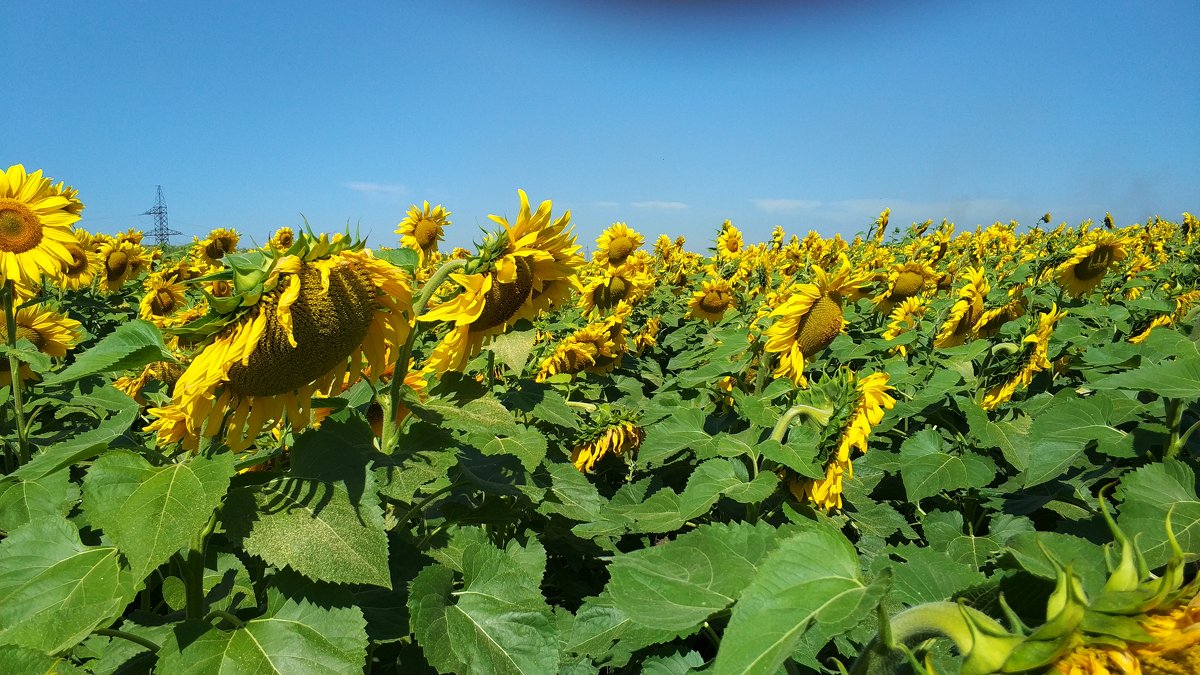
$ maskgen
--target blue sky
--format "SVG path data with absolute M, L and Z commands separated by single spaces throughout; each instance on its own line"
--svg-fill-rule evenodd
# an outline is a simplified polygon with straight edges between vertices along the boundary
M 1198 2 L 684 2 L 617 0 L 482 0 L 342 3 L 324 2 L 6 2 L 0 5 L 0 58 L 5 65 L 0 164 L 22 163 L 77 186 L 87 206 L 82 226 L 101 231 L 152 224 L 145 212 L 163 184 L 173 227 L 190 236 L 228 225 L 261 242 L 275 226 L 299 224 L 301 212 L 320 230 L 358 223 L 376 245 L 394 243 L 392 231 L 410 203 L 442 203 L 453 212 L 449 244 L 467 245 L 492 213 L 515 215 L 518 188 L 572 212 L 580 239 L 591 240 L 612 221 L 624 221 L 647 235 L 682 234 L 700 251 L 725 217 L 759 241 L 778 223 L 791 232 L 854 233 L 890 205 L 895 223 L 950 218 L 961 229 L 998 220 L 1031 223 L 1046 211 L 1070 223 L 1112 212 L 1120 225 L 1200 209 L 1200 61 L 1189 44 L 1200 14 Z

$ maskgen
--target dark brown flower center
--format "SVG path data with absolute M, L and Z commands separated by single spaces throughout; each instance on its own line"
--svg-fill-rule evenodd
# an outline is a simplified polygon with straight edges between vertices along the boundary
M 129 258 L 125 252 L 118 250 L 114 250 L 108 256 L 106 260 L 106 278 L 111 281 L 119 279 L 127 273 L 129 269 Z
M 897 277 L 890 295 L 892 299 L 904 299 L 915 295 L 921 291 L 925 283 L 925 279 L 923 275 L 919 273 L 907 270 L 900 273 Z
M 610 263 L 615 265 L 620 264 L 625 261 L 628 257 L 636 248 L 633 240 L 627 236 L 622 235 L 613 238 L 608 247 L 608 258 Z
M 803 355 L 807 358 L 828 347 L 842 329 L 843 313 L 840 294 L 832 293 L 823 296 L 815 302 L 806 314 L 800 319 L 796 336 L 796 340 Z
M 1081 280 L 1088 281 L 1103 276 L 1112 262 L 1114 251 L 1112 246 L 1099 245 L 1094 251 L 1074 266 L 1073 270 L 1076 277 Z
M 430 219 L 423 219 L 418 222 L 414 228 L 414 237 L 421 248 L 428 251 L 432 246 L 436 244 L 438 237 L 441 233 L 441 229 L 437 222 Z
M 300 269 L 300 296 L 290 308 L 296 347 L 291 346 L 277 316 L 275 305 L 269 302 L 260 303 L 257 311 L 266 312 L 266 327 L 246 366 L 235 364 L 229 371 L 229 387 L 234 393 L 253 396 L 274 396 L 291 392 L 324 376 L 362 344 L 376 312 L 375 292 L 369 276 L 347 265 L 336 267 L 330 272 L 328 293 L 322 293 L 320 271 L 307 264 Z
M 157 316 L 166 316 L 175 310 L 177 305 L 176 298 L 167 288 L 160 288 L 155 293 L 150 305 L 151 313 Z
M 719 313 L 723 312 L 728 308 L 731 298 L 727 294 L 714 290 L 706 293 L 699 304 L 700 308 L 709 313 Z
M 0 202 L 0 252 L 22 253 L 36 247 L 43 239 L 42 223 L 35 213 L 22 202 L 9 198 L 2 198 Z
M 631 283 L 620 277 L 613 277 L 608 284 L 602 284 L 596 287 L 594 294 L 594 304 L 602 310 L 607 310 L 616 306 L 619 302 L 627 297 L 631 288 Z
M 72 277 L 80 276 L 88 267 L 88 259 L 87 255 L 81 247 L 73 244 L 65 244 L 71 255 L 71 260 L 63 263 L 63 268 L 67 276 Z
M 531 265 L 524 257 L 515 257 L 516 277 L 514 281 L 507 283 L 500 283 L 493 277 L 491 286 L 485 295 L 484 309 L 477 320 L 471 324 L 471 331 L 478 332 L 501 326 L 511 319 L 531 297 L 533 285 L 533 277 Z

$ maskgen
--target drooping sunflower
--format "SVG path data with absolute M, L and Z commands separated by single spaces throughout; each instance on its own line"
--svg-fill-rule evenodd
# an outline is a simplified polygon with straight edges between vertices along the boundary
M 689 315 L 714 323 L 720 320 L 728 310 L 736 304 L 730 283 L 724 279 L 705 279 L 702 283 L 701 288 L 695 291 L 689 303 Z
M 186 449 L 195 450 L 202 438 L 221 437 L 234 452 L 247 449 L 261 432 L 287 419 L 294 432 L 308 427 L 311 419 L 311 398 L 343 388 L 348 372 L 355 381 L 364 367 L 377 374 L 385 370 L 391 349 L 405 341 L 409 328 L 407 313 L 411 312 L 411 285 L 406 274 L 345 237 L 335 241 L 303 235 L 287 254 L 264 251 L 239 257 L 241 267 L 225 270 L 235 293 L 226 301 L 211 298 L 209 315 L 178 329 L 203 344 L 175 385 L 170 405 L 149 411 L 157 420 L 150 425 L 161 443 L 181 442 Z
M 819 266 L 812 266 L 815 283 L 795 285 L 786 300 L 769 315 L 779 318 L 765 331 L 766 338 L 765 351 L 777 354 L 779 361 L 774 374 L 776 378 L 786 376 L 799 386 L 805 386 L 806 379 L 803 373 L 805 360 L 825 349 L 844 328 L 843 303 L 846 296 L 854 292 L 870 278 L 869 273 L 855 273 L 846 257 L 842 255 L 840 267 L 832 274 Z
M 662 327 L 662 321 L 657 317 L 651 317 L 646 322 L 642 330 L 638 332 L 634 339 L 634 344 L 637 355 L 641 355 L 645 350 L 658 344 L 658 335 Z
M 881 337 L 889 341 L 894 340 L 901 335 L 916 327 L 929 307 L 926 300 L 920 297 L 908 297 L 896 305 L 889 317 L 889 324 Z M 907 357 L 909 346 L 901 344 L 893 347 L 893 351 L 903 357 Z
M 1013 321 L 1025 315 L 1026 309 L 1026 301 L 1023 294 L 1024 284 L 1018 284 L 1009 290 L 1009 301 L 998 307 L 984 311 L 972 329 L 973 335 L 978 338 L 990 338 L 995 336 L 1006 323 Z
M 897 303 L 914 296 L 936 289 L 939 276 L 937 272 L 927 263 L 915 260 L 911 260 L 903 264 L 893 266 L 888 273 L 887 288 L 872 301 L 878 312 L 889 314 Z
M 628 257 L 644 243 L 644 236 L 631 228 L 625 222 L 616 222 L 602 232 L 597 241 L 597 248 L 593 255 L 593 260 L 598 263 L 618 266 L 624 263 Z
M 591 473 L 596 463 L 606 455 L 620 456 L 635 453 L 645 438 L 645 431 L 632 420 L 618 419 L 604 426 L 576 445 L 572 452 L 571 461 L 578 470 L 584 473 Z
M 585 314 L 604 313 L 612 311 L 621 303 L 633 305 L 645 298 L 653 288 L 654 279 L 651 273 L 635 265 L 633 260 L 627 260 L 620 265 L 603 267 L 583 282 L 579 303 Z
M 78 290 L 82 288 L 90 287 L 94 279 L 101 274 L 104 267 L 103 263 L 97 254 L 90 249 L 90 236 L 85 232 L 76 230 L 77 238 L 76 243 L 66 243 L 66 247 L 70 254 L 70 259 L 63 263 L 63 268 L 58 283 L 64 290 Z
M 29 305 L 17 310 L 15 314 L 16 324 L 16 339 L 28 339 L 40 352 L 54 358 L 61 358 L 81 340 L 81 323 L 44 305 Z M 0 387 L 11 386 L 12 380 L 9 359 L 0 359 Z M 35 374 L 27 363 L 20 363 L 19 372 L 22 381 L 33 379 Z M 7 343 L 8 337 L 6 322 L 0 316 L 0 343 Z
M 723 224 L 722 229 L 717 239 L 717 258 L 735 258 L 741 255 L 744 244 L 744 240 L 742 234 L 738 228 L 732 225 L 730 221 L 726 220 Z
M 991 388 L 985 395 L 981 404 L 984 409 L 992 409 L 1009 400 L 1018 389 L 1028 387 L 1037 373 L 1050 369 L 1052 365 L 1048 357 L 1049 342 L 1056 323 L 1066 315 L 1065 311 L 1059 312 L 1055 303 L 1049 311 L 1040 315 L 1034 328 L 1024 339 L 1018 367 L 1015 373 L 1003 382 Z
M 469 260 L 465 273 L 453 273 L 450 278 L 462 289 L 459 294 L 422 315 L 420 321 L 453 323 L 451 329 L 435 348 L 428 364 L 438 373 L 462 369 L 490 337 L 502 333 L 519 319 L 531 319 L 553 306 L 560 306 L 580 286 L 576 274 L 585 262 L 570 228 L 570 211 L 551 222 L 552 204 L 549 200 L 542 202 L 536 212 L 531 212 L 527 194 L 519 190 L 521 205 L 516 222 L 511 224 L 504 218 L 494 215 L 489 217 L 502 226 L 504 230 L 487 237 L 478 255 Z
M 12 165 L 0 175 L 0 284 L 5 281 L 38 283 L 43 276 L 54 278 L 59 275 L 64 264 L 73 259 L 67 244 L 78 244 L 70 225 L 79 220 L 83 205 L 76 198 L 74 189 L 52 185 L 51 179 L 43 176 L 41 169 L 28 175 L 22 165 Z
M 212 230 L 204 240 L 195 240 L 192 246 L 191 253 L 192 258 L 203 266 L 214 269 L 219 269 L 222 265 L 221 260 L 227 254 L 235 252 L 240 238 L 239 233 L 232 229 L 224 228 L 217 228 Z
M 100 289 L 106 293 L 118 293 L 126 282 L 137 277 L 144 270 L 148 263 L 145 249 L 140 245 L 125 241 L 110 240 L 101 244 L 97 255 L 103 266 L 103 275 L 100 279 Z
M 1078 297 L 1092 291 L 1100 284 L 1110 267 L 1127 256 L 1128 239 L 1111 232 L 1097 230 L 1090 233 L 1084 240 L 1086 242 L 1073 249 L 1070 257 L 1056 268 L 1056 274 L 1059 285 L 1072 297 Z
M 146 365 L 138 375 L 118 377 L 112 385 L 143 406 L 147 403 L 143 391 L 153 382 L 161 382 L 170 389 L 184 372 L 182 365 L 168 361 L 162 361 Z
M 967 278 L 958 295 L 958 299 L 951 308 L 948 316 L 935 339 L 934 346 L 940 349 L 961 345 L 971 338 L 973 329 L 983 315 L 984 309 L 984 300 L 990 290 L 990 286 L 981 267 L 973 267 L 962 271 L 961 275 Z
M 887 385 L 890 376 L 885 373 L 875 373 L 864 377 L 849 375 L 856 391 L 853 407 L 838 439 L 836 448 L 831 454 L 826 464 L 826 476 L 822 479 L 810 479 L 794 478 L 788 482 L 789 489 L 797 499 L 806 500 L 824 509 L 841 508 L 843 481 L 853 477 L 851 457 L 854 449 L 865 455 L 868 448 L 868 440 L 872 430 L 882 419 L 885 411 L 894 408 L 895 400 L 888 392 L 893 388 Z
M 444 237 L 444 229 L 452 224 L 449 218 L 451 213 L 440 204 L 431 208 L 428 201 L 423 201 L 423 206 L 411 205 L 407 212 L 405 219 L 400 222 L 394 233 L 401 235 L 400 245 L 416 250 L 421 264 L 425 264 L 427 256 L 437 251 L 437 245 Z
M 284 226 L 277 229 L 274 233 L 268 245 L 276 251 L 285 252 L 289 250 L 295 242 L 296 236 L 294 231 L 290 227 Z
M 631 306 L 621 302 L 612 314 L 599 321 L 588 325 L 576 331 L 560 343 L 553 352 L 542 363 L 535 379 L 539 382 L 558 374 L 576 375 L 582 372 L 605 373 L 610 372 L 618 366 L 627 350 L 627 331 L 625 322 L 631 311 Z

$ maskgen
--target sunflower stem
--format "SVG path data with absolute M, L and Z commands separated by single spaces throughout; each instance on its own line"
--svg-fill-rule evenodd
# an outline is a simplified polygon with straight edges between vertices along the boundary
M 30 459 L 23 403 L 23 387 L 20 375 L 20 363 L 16 354 L 17 333 L 15 308 L 14 310 L 15 291 L 14 282 L 10 279 L 5 281 L 4 288 L 2 294 L 6 325 L 6 334 L 8 350 L 8 361 L 12 391 L 11 398 L 16 419 L 18 446 L 18 466 L 26 463 Z
M 828 424 L 832 411 L 803 404 L 797 404 L 788 409 L 778 420 L 769 438 L 781 443 L 795 417 L 802 414 L 814 420 L 823 426 Z
M 1186 432 L 1182 432 L 1181 425 L 1184 408 L 1182 399 L 1166 398 L 1164 403 L 1167 424 L 1170 434 L 1167 448 L 1164 455 L 1164 459 L 1171 459 L 1175 457 L 1186 443 L 1191 434 L 1195 431 L 1196 425 L 1192 425 Z
M 157 653 L 161 649 L 159 645 L 147 639 L 137 635 L 116 629 L 98 629 L 93 631 L 94 634 L 109 637 L 119 638 L 139 645 L 153 653 Z

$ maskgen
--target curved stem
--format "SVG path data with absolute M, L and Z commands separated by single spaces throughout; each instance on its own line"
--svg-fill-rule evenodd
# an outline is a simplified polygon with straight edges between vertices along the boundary
M 910 646 L 932 637 L 945 637 L 953 641 L 960 654 L 970 653 L 974 645 L 974 639 L 962 611 L 975 612 L 952 602 L 933 602 L 910 608 L 887 620 L 880 634 L 864 650 L 849 671 L 851 675 L 872 675 L 895 672 L 890 664 L 904 654 L 897 649 L 897 645 Z
M 119 638 L 139 645 L 147 649 L 152 653 L 156 653 L 160 650 L 160 646 L 153 642 L 140 636 L 116 629 L 96 629 L 92 633 L 103 636 Z
M 444 283 L 451 273 L 465 266 L 468 262 L 463 259 L 454 259 L 443 264 L 422 287 L 413 303 L 408 336 L 399 353 L 393 369 L 393 374 L 388 393 L 387 405 L 385 405 L 384 434 L 381 445 L 383 451 L 388 454 L 392 452 L 397 439 L 398 430 L 395 419 L 396 411 L 399 405 L 401 387 L 407 375 L 413 347 L 420 328 L 419 317 L 423 314 L 426 305 L 438 287 Z
M 827 424 L 832 414 L 831 411 L 803 404 L 797 404 L 788 409 L 779 419 L 773 429 L 770 438 L 781 443 L 794 418 L 799 415 L 803 414 L 816 421 L 823 426 Z
M 15 308 L 14 310 L 15 290 L 14 282 L 10 279 L 5 281 L 2 292 L 6 331 L 9 370 L 11 378 L 12 400 L 16 421 L 19 457 L 18 461 L 21 466 L 30 460 L 27 433 L 23 404 L 23 386 L 20 376 L 20 363 L 16 355 L 17 333 Z
M 245 622 L 231 613 L 220 609 L 212 609 L 204 618 L 205 623 L 210 623 L 215 618 L 221 618 L 235 626 L 235 628 L 242 628 L 245 626 Z
M 1200 419 L 1193 424 L 1185 431 L 1177 434 L 1177 430 L 1172 434 L 1173 438 L 1169 445 L 1165 455 L 1165 459 L 1173 459 L 1187 444 L 1192 434 L 1195 433 L 1200 426 Z

